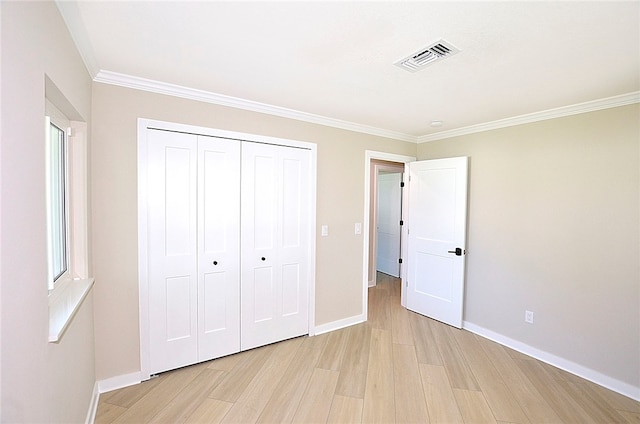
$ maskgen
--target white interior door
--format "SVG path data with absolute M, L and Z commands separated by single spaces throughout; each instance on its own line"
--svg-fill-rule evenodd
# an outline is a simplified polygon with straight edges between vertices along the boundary
M 240 153 L 240 143 L 236 140 L 202 136 L 198 136 L 198 361 L 203 361 L 240 351 Z
M 408 266 L 406 304 L 408 309 L 433 318 L 458 328 L 462 327 L 464 284 L 467 201 L 467 183 L 468 161 L 466 157 L 411 162 L 409 165 Z
M 155 373 L 188 365 L 197 361 L 197 251 L 196 247 L 197 213 L 197 136 L 188 134 L 149 130 L 147 151 L 148 207 L 148 270 L 150 371 Z
M 377 270 L 386 274 L 396 277 L 400 277 L 400 266 L 399 262 L 400 254 L 401 232 L 400 222 L 401 218 L 401 187 L 402 173 L 385 173 L 378 176 L 377 232 L 377 243 L 376 262 Z
M 241 217 L 242 233 L 241 346 L 243 350 L 308 333 L 309 263 L 309 231 L 310 195 L 308 190 L 310 178 L 310 151 L 303 149 L 244 142 L 242 149 L 242 206 Z

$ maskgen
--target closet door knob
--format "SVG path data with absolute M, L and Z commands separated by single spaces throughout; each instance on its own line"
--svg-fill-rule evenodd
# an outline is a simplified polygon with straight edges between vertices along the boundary
M 261 260 L 264 261 L 267 259 L 265 257 L 261 257 Z
M 214 266 L 218 264 L 218 262 L 214 260 L 213 263 Z

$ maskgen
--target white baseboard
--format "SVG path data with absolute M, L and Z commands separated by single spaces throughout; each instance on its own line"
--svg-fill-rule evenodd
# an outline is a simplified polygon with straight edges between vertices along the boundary
M 99 401 L 99 394 L 98 381 L 94 385 L 93 393 L 91 398 L 87 415 L 85 422 L 85 424 L 94 424 Z
M 463 328 L 471 332 L 527 355 L 585 379 L 635 400 L 640 401 L 640 388 L 616 379 L 566 359 L 536 348 L 487 329 L 472 323 L 465 321 L 463 324 Z
M 140 372 L 135 372 L 133 373 L 127 374 L 113 377 L 108 379 L 98 381 L 97 384 L 99 393 L 104 393 L 137 384 L 142 381 Z
M 366 321 L 366 316 L 362 315 L 359 315 L 323 324 L 315 327 L 315 335 L 318 335 L 343 328 L 361 323 Z

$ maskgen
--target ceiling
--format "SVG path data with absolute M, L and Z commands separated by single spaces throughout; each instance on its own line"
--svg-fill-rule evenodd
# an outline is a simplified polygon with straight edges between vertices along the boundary
M 255 105 L 300 119 L 314 118 L 387 134 L 399 139 L 419 141 L 422 137 L 534 113 L 640 91 L 640 1 L 600 1 L 469 1 L 379 1 L 375 2 L 327 1 L 254 2 L 238 1 L 61 1 L 56 2 L 93 77 L 115 75 L 172 84 L 234 101 L 240 106 Z M 393 65 L 397 61 L 442 38 L 461 52 L 413 73 Z M 442 127 L 431 127 L 432 121 L 442 121 Z

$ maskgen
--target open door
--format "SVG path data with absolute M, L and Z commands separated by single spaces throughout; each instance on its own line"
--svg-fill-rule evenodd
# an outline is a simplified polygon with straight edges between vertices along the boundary
M 408 309 L 458 328 L 462 328 L 466 243 L 468 157 L 453 158 L 412 162 L 408 164 L 409 179 L 408 220 L 408 262 L 406 304 Z

